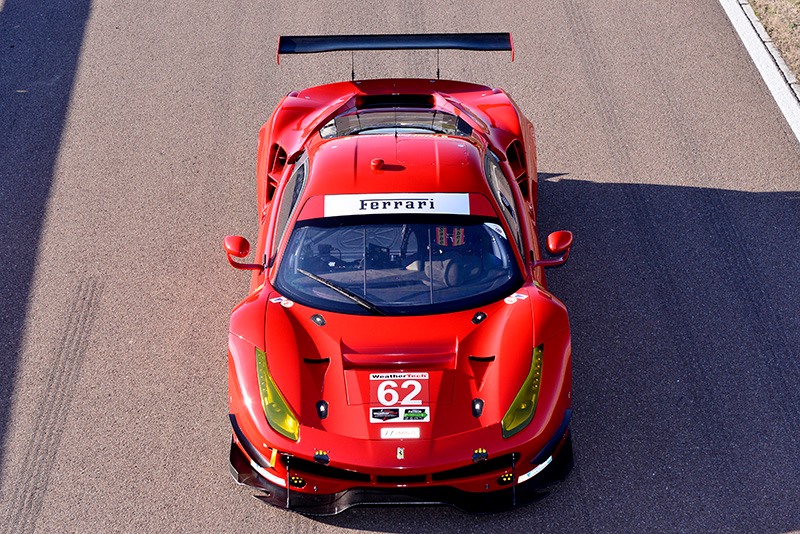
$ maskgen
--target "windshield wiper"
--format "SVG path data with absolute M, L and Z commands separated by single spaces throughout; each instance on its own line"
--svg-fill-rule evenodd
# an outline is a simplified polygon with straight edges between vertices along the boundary
M 346 297 L 376 315 L 386 316 L 385 312 L 373 304 L 358 295 L 319 276 L 299 268 L 295 269 L 302 274 L 321 284 Z

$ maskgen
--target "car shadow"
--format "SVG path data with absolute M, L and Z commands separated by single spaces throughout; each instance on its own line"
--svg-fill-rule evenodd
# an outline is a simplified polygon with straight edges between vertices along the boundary
M 22 338 L 40 238 L 84 34 L 84 30 L 91 8 L 91 0 L 74 0 L 63 2 L 51 2 L 39 0 L 5 0 L 0 11 L 0 145 L 0 239 L 4 246 L 4 259 L 0 264 L 0 374 L 0 441 L 5 444 L 19 363 Z M 0 446 L 0 469 L 4 463 L 5 446 Z
M 548 270 L 549 288 L 567 304 L 571 316 L 574 362 L 574 417 L 572 425 L 576 464 L 570 476 L 539 501 L 511 512 L 476 517 L 447 507 L 361 507 L 319 521 L 340 527 L 387 532 L 591 531 L 596 532 L 658 531 L 786 531 L 799 528 L 800 450 L 797 414 L 800 410 L 800 370 L 798 360 L 800 341 L 800 193 L 795 191 L 759 193 L 688 187 L 594 182 L 571 179 L 564 172 L 540 175 L 540 238 L 557 229 L 572 229 L 576 240 L 566 267 Z

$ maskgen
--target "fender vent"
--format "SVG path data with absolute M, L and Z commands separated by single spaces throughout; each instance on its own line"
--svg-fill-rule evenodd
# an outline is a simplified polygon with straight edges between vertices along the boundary
M 280 174 L 287 161 L 287 155 L 284 149 L 277 143 L 271 146 L 269 157 L 269 174 Z
M 507 159 L 522 194 L 524 198 L 530 202 L 531 185 L 527 170 L 527 164 L 524 150 L 519 140 L 514 140 L 509 146 L 506 153 Z
M 284 149 L 279 144 L 275 143 L 270 147 L 268 165 L 268 174 L 266 197 L 267 202 L 271 201 L 277 188 L 280 176 L 287 161 L 287 155 Z

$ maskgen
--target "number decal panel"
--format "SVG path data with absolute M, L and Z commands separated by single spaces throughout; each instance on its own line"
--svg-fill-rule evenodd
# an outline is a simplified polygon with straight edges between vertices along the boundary
M 419 372 L 415 373 L 370 373 L 370 390 L 369 405 L 374 406 L 390 407 L 419 406 L 428 405 L 430 399 L 429 388 L 429 377 L 427 372 Z

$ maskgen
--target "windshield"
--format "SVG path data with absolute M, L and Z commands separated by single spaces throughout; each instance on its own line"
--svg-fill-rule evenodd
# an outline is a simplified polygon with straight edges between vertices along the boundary
M 276 288 L 289 298 L 311 307 L 343 313 L 389 315 L 415 315 L 439 313 L 475 307 L 501 298 L 519 287 L 523 282 L 508 239 L 497 219 L 473 216 L 409 215 L 392 217 L 368 215 L 312 219 L 299 222 L 292 232 L 277 273 Z

